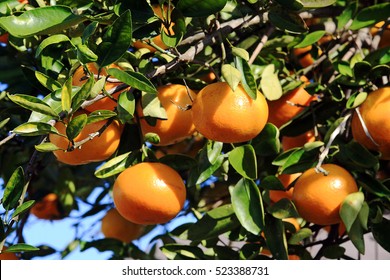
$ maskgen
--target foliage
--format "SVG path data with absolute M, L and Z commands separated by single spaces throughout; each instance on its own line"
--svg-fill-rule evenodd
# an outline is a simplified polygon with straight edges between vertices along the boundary
M 35 247 L 24 243 L 24 229 L 30 221 L 29 209 L 45 194 L 52 192 L 59 194 L 61 207 L 65 215 L 76 212 L 75 240 L 61 251 L 62 258 L 77 248 L 113 252 L 113 258 L 151 259 L 164 257 L 171 259 L 262 259 L 270 257 L 260 254 L 265 247 L 276 259 L 287 259 L 290 253 L 304 259 L 336 258 L 349 259 L 340 245 L 350 239 L 361 254 L 365 252 L 364 235 L 371 232 L 379 245 L 390 252 L 389 221 L 385 216 L 390 208 L 390 164 L 352 139 L 349 126 L 352 114 L 372 90 L 389 85 L 390 65 L 390 47 L 385 36 L 389 30 L 390 4 L 385 1 L 314 0 L 310 1 L 264 0 L 218 0 L 210 1 L 188 0 L 133 1 L 86 0 L 27 1 L 0 0 L 0 34 L 8 34 L 8 39 L 0 44 L 0 82 L 5 88 L 0 94 L 0 176 L 4 181 L 1 203 L 0 248 L 7 244 L 9 252 L 21 252 L 24 259 L 35 258 L 55 253 L 54 249 L 40 244 Z M 186 152 L 196 147 L 195 156 L 173 153 L 160 158 L 156 154 L 162 148 L 146 142 L 139 130 L 135 103 L 148 100 L 147 111 L 152 120 L 166 116 L 156 97 L 156 86 L 170 83 L 183 84 L 196 91 L 210 83 L 202 78 L 211 72 L 235 89 L 240 82 L 253 99 L 260 92 L 269 100 L 276 100 L 301 84 L 299 77 L 306 75 L 311 82 L 305 89 L 317 98 L 297 116 L 279 128 L 269 123 L 257 137 L 245 143 L 226 144 L 203 139 L 200 149 L 194 144 L 196 136 L 186 142 Z M 110 192 L 115 179 L 124 169 L 142 161 L 160 161 L 178 170 L 187 186 L 187 203 L 179 216 L 189 215 L 197 219 L 155 236 L 148 251 L 143 251 L 132 243 L 126 244 L 114 239 L 84 239 L 77 229 L 83 218 L 91 217 L 96 219 L 114 205 L 102 203 L 103 199 L 112 200 Z M 292 201 L 284 200 L 274 204 L 269 199 L 269 191 L 283 189 L 275 174 L 298 173 L 326 162 L 342 165 L 351 172 L 358 183 L 360 191 L 347 197 L 339 211 L 348 232 L 339 236 L 335 224 L 325 240 L 317 240 L 317 234 L 323 227 L 300 220 Z M 116 155 L 103 163 L 93 163 L 76 167 L 58 163 L 52 153 L 59 148 L 48 141 L 48 133 L 59 134 L 53 125 L 99 99 L 123 89 L 115 111 L 97 111 L 85 118 L 73 119 L 65 132 L 72 141 L 86 124 L 104 119 L 117 119 L 126 125 Z M 114 63 L 122 67 L 108 70 L 119 85 L 112 90 L 103 90 L 105 81 L 90 79 L 82 86 L 72 85 L 72 75 L 77 67 L 94 62 L 103 67 Z M 315 131 L 317 141 L 284 151 L 279 143 L 283 136 L 296 136 L 311 129 Z M 293 50 L 308 47 L 314 63 L 304 68 Z M 151 4 L 167 5 L 171 11 L 165 19 L 154 16 Z M 156 51 L 134 48 L 133 43 L 140 40 L 150 42 Z M 149 41 L 161 33 L 163 42 L 170 48 L 165 50 Z M 301 228 L 296 230 L 283 218 L 297 217 Z M 85 213 L 79 213 L 78 206 L 82 201 L 91 206 Z M 378 32 L 370 34 L 370 28 L 381 21 L 385 22 Z M 321 249 L 312 256 L 310 249 L 320 243 Z M 90 202 L 91 192 L 98 192 L 98 198 Z M 147 139 L 152 140 L 157 135 L 147 135 Z M 149 226 L 145 234 L 155 227 Z

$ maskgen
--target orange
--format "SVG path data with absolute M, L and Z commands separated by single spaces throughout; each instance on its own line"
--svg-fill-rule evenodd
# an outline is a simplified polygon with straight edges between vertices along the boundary
M 16 255 L 15 253 L 8 253 L 4 252 L 7 248 L 8 247 L 4 246 L 3 247 L 0 254 L 0 260 L 19 260 L 19 259 Z
M 305 68 L 313 64 L 315 60 L 314 59 L 311 53 L 312 47 L 311 45 L 306 47 L 301 48 L 297 48 L 293 49 L 293 53 L 294 55 L 297 59 L 300 65 L 304 68 Z M 321 55 L 323 51 L 319 50 L 317 55 Z
M 352 126 L 351 124 L 353 138 L 362 145 L 366 147 L 367 149 L 377 151 L 381 153 L 381 159 L 390 160 L 390 124 L 389 120 L 390 102 L 390 87 L 384 87 L 370 93 L 365 101 L 358 108 L 365 125 L 372 139 L 367 136 L 363 128 L 361 121 L 356 112 L 354 114 L 352 120 Z
M 293 174 L 280 174 L 278 177 L 285 189 L 285 191 L 279 190 L 270 190 L 269 192 L 269 196 L 272 202 L 276 202 L 275 203 L 284 198 L 286 198 L 290 200 L 292 199 L 293 187 L 289 188 L 289 186 L 302 174 L 300 173 L 295 173 Z
M 113 110 L 117 105 L 117 100 L 121 92 L 125 91 L 122 90 L 112 94 L 112 99 L 109 97 L 105 97 L 84 108 L 86 111 L 91 112 L 98 110 Z M 72 82 L 74 86 L 81 86 L 87 81 L 89 76 L 88 71 L 87 73 L 81 65 L 79 68 L 77 68 L 73 75 Z M 94 74 L 99 76 L 99 78 L 105 76 L 109 76 L 105 68 L 104 68 L 99 71 L 99 66 L 95 63 L 88 63 L 86 65 L 89 71 Z M 105 90 L 107 91 L 115 87 L 120 84 L 107 81 L 105 85 Z M 107 68 L 119 68 L 117 65 L 113 64 Z M 94 79 L 97 81 L 97 77 Z
M 118 148 L 123 127 L 118 121 L 114 120 L 102 133 L 101 135 L 97 136 L 71 151 L 64 151 L 73 145 L 66 137 L 54 134 L 49 134 L 49 140 L 58 147 L 62 149 L 53 152 L 58 161 L 71 165 L 79 165 L 94 162 L 99 162 L 108 159 Z M 80 133 L 74 140 L 75 143 L 90 137 L 90 134 L 97 132 L 107 123 L 107 120 L 100 121 L 88 124 L 84 127 Z M 65 119 L 65 123 L 61 122 L 57 122 L 54 127 L 58 130 L 60 134 L 66 135 L 66 125 L 68 121 Z M 74 116 L 87 112 L 80 109 Z
M 198 131 L 208 139 L 228 143 L 234 143 L 248 141 L 252 139 L 260 133 L 266 124 L 268 117 L 268 108 L 266 100 L 262 94 L 258 91 L 256 101 L 249 96 L 240 84 L 234 92 L 226 82 L 218 82 L 206 86 L 198 93 L 192 105 L 192 113 L 194 125 Z
M 304 144 L 308 143 L 313 142 L 317 139 L 315 139 L 314 131 L 312 130 L 311 130 L 297 136 L 292 137 L 284 136 L 282 138 L 282 147 L 284 151 L 290 150 L 290 149 L 298 147 L 302 147 Z
M 31 207 L 30 213 L 37 217 L 37 218 L 47 220 L 58 220 L 64 218 L 64 214 L 61 210 L 61 208 L 59 200 L 58 195 L 54 193 L 49 193 L 40 200 L 36 202 L 32 208 Z
M 287 218 L 283 219 L 283 222 L 285 222 L 289 223 L 293 225 L 295 229 L 295 232 L 299 231 L 300 229 L 301 228 L 299 223 L 296 218 L 290 217 L 291 218 Z
M 378 48 L 382 48 L 387 47 L 390 45 L 390 27 L 388 24 L 387 26 L 383 31 L 381 35 L 381 38 L 378 45 Z M 374 36 L 376 36 L 380 29 L 384 27 L 382 26 L 386 23 L 383 21 L 376 23 L 375 26 L 370 29 L 371 34 Z
M 341 219 L 339 213 L 340 206 L 347 195 L 358 191 L 357 185 L 351 174 L 343 168 L 334 164 L 325 164 L 321 166 L 329 173 L 327 175 L 316 171 L 314 167 L 306 171 L 302 174 L 295 184 L 293 192 L 293 200 L 298 212 L 302 218 L 309 222 L 320 225 L 328 225 L 340 223 Z
M 192 103 L 191 99 L 196 95 L 192 90 L 188 89 L 183 85 L 177 84 L 172 84 L 158 87 L 158 98 L 166 112 L 167 116 L 166 120 L 158 119 L 155 125 L 151 125 L 145 120 L 140 103 L 137 106 L 137 111 L 140 118 L 140 124 L 143 135 L 150 133 L 154 133 L 158 134 L 160 138 L 160 142 L 155 145 L 164 146 L 173 144 L 183 140 L 192 135 L 195 131 L 195 127 L 192 120 L 192 115 L 190 110 L 185 109 Z M 189 98 L 189 93 L 193 97 Z
M 0 43 L 4 43 L 7 44 L 8 42 L 8 35 L 9 37 L 8 33 L 4 33 L 6 34 L 0 35 Z
M 287 93 L 277 100 L 272 101 L 268 101 L 269 110 L 270 112 L 269 116 L 268 121 L 273 124 L 279 128 L 286 123 L 296 116 L 301 112 L 316 98 L 311 95 L 304 89 L 304 85 L 303 85 Z M 306 83 L 307 83 L 308 79 L 304 75 L 300 79 Z
M 160 4 L 156 4 L 151 6 L 155 15 L 156 16 L 162 20 L 168 18 L 168 6 L 164 4 L 163 9 Z M 156 48 L 150 45 L 139 40 L 138 40 L 133 43 L 134 47 L 138 49 L 145 48 L 151 51 L 152 52 L 156 52 Z M 161 34 L 158 35 L 150 39 L 153 43 L 162 49 L 168 49 L 168 46 L 162 41 Z M 172 23 L 169 28 L 169 33 L 166 28 L 166 26 L 165 28 L 163 23 L 162 25 L 162 29 L 168 34 L 172 34 L 173 32 L 173 28 L 172 30 L 173 23 Z
M 122 217 L 116 209 L 112 208 L 112 209 L 108 210 L 106 214 L 103 218 L 101 222 L 101 231 L 106 238 L 114 238 L 119 240 L 125 243 L 129 243 L 134 240 L 141 236 L 144 229 L 143 225 L 136 224 L 129 221 Z
M 143 162 L 130 167 L 123 171 L 116 180 L 113 187 L 113 195 L 114 203 L 119 213 L 126 219 L 134 223 L 148 225 L 166 223 L 175 217 L 183 207 L 186 199 L 186 189 L 183 181 L 179 174 L 172 168 L 164 164 L 153 162 Z
M 201 76 L 200 79 L 201 80 L 208 84 L 209 84 L 215 81 L 217 77 L 216 76 L 214 72 L 210 71 L 209 72 Z

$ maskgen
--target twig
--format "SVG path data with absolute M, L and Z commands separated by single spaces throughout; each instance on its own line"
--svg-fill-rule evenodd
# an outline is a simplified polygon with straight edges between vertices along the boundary
M 269 36 L 274 32 L 275 28 L 274 26 L 271 26 L 267 31 L 262 37 L 259 43 L 253 53 L 248 62 L 249 65 L 251 65 L 259 54 L 264 46 L 268 40 Z
M 7 137 L 0 141 L 0 146 L 1 146 L 9 141 L 15 137 L 16 135 L 15 133 L 11 132 Z

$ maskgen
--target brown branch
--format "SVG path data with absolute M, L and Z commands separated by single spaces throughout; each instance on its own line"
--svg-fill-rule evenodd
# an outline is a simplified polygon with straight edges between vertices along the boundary
M 264 46 L 268 40 L 268 39 L 273 32 L 274 32 L 275 28 L 274 26 L 271 26 L 267 31 L 262 37 L 259 43 L 252 54 L 248 62 L 249 65 L 251 65 L 259 54 Z
M 16 135 L 15 133 L 11 132 L 7 137 L 0 141 L 0 146 L 1 146 L 9 141 L 15 137 Z

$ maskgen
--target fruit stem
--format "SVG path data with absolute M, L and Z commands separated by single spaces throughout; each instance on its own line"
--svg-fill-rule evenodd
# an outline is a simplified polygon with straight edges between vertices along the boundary
M 358 107 L 354 109 L 358 117 L 364 131 L 365 135 L 369 138 L 372 143 L 378 147 L 379 147 L 379 144 L 374 140 L 369 131 L 362 116 Z

